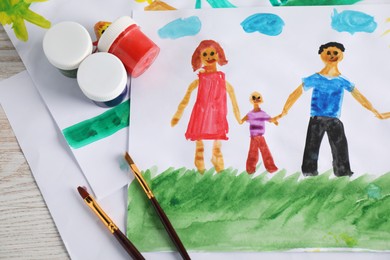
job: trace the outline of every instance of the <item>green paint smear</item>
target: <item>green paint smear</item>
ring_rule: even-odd
[[[129,111],[130,101],[128,100],[122,103],[115,107],[95,117],[81,122],[67,128],[62,131],[65,138],[69,145],[73,148],[77,149],[99,140],[107,137],[122,129],[129,126]]]
[[[351,181],[348,177],[330,178],[330,171],[317,176],[298,180],[300,173],[287,176],[285,171],[281,171],[268,180],[266,172],[254,178],[246,173],[237,174],[238,170],[228,169],[218,174],[211,170],[202,175],[193,170],[171,168],[156,176],[157,170],[153,168],[145,171],[144,176],[187,249],[195,251],[266,251],[287,250],[299,248],[362,248],[374,250],[390,250],[390,172],[373,180],[367,174]],[[135,181],[128,188],[128,206],[127,235],[141,251],[176,250],[139,184]],[[373,185],[380,188],[382,197],[373,199],[370,194],[370,187]]]
[[[235,8],[236,6],[232,4],[227,0],[206,0],[212,8]],[[203,0],[196,0],[195,7],[196,9],[200,9],[202,8],[202,4],[201,1]]]
[[[270,0],[270,3],[274,6],[307,6],[326,5],[351,5],[361,1],[362,0]]]

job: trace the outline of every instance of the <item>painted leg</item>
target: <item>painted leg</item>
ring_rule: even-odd
[[[201,174],[203,174],[205,170],[204,159],[204,146],[202,141],[201,140],[197,140],[199,141],[196,141],[195,161],[194,162],[197,169]]]
[[[330,124],[327,132],[329,141],[331,148],[333,160],[333,168],[335,176],[351,176],[353,173],[350,168],[349,156],[348,149],[348,145],[343,126],[342,122],[338,119],[334,119]]]
[[[278,170],[278,169],[275,164],[271,153],[265,140],[264,136],[259,136],[259,146],[261,153],[264,165],[266,169],[269,173],[272,173]]]
[[[325,133],[325,128],[323,118],[311,117],[309,123],[306,140],[304,153],[302,167],[302,172],[304,176],[314,176],[318,175],[318,158],[321,142]]]
[[[212,153],[212,157],[211,161],[215,168],[216,172],[219,172],[223,170],[224,168],[224,163],[223,156],[221,150],[221,141],[217,140],[215,140],[213,144]]]
[[[246,170],[249,174],[253,174],[256,170],[256,166],[259,159],[259,151],[258,140],[255,138],[257,137],[251,137],[249,151],[248,150],[248,155],[246,163]]]

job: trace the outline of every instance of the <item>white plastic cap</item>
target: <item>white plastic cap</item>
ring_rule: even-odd
[[[112,44],[120,34],[130,26],[134,24],[136,24],[134,20],[128,16],[124,16],[119,18],[115,21],[109,26],[107,28],[101,36],[98,43],[98,50],[102,52],[108,52]]]
[[[43,40],[43,50],[47,58],[52,65],[63,70],[72,70],[78,68],[79,64],[89,55],[92,53],[93,47],[92,40],[87,30],[81,25],[75,22],[69,21],[54,24],[45,34]]]
[[[80,65],[77,74],[77,81],[83,93],[91,100],[99,102],[104,102],[112,100],[119,96],[123,92],[126,87],[127,81],[127,73],[123,64],[117,57],[112,54],[103,52],[98,52],[87,57]]]

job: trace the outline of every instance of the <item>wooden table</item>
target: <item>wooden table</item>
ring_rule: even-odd
[[[29,167],[3,110],[0,106],[0,259],[70,259],[44,201],[42,196],[32,175]],[[0,28],[0,81],[18,73],[26,69],[23,64],[2,26]]]

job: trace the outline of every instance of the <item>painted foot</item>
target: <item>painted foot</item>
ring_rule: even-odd
[[[270,167],[269,169],[266,170],[270,173],[273,173],[277,171],[279,169],[275,166],[274,167]]]
[[[303,172],[303,175],[306,177],[313,176],[317,176],[318,175],[318,171],[315,171],[311,172]]]
[[[214,156],[213,154],[211,161],[214,166],[217,173],[222,172],[220,171],[224,170],[224,161],[222,156]]]
[[[196,160],[195,163],[195,165],[199,173],[203,174],[205,172],[205,168],[204,161],[202,160]]]

